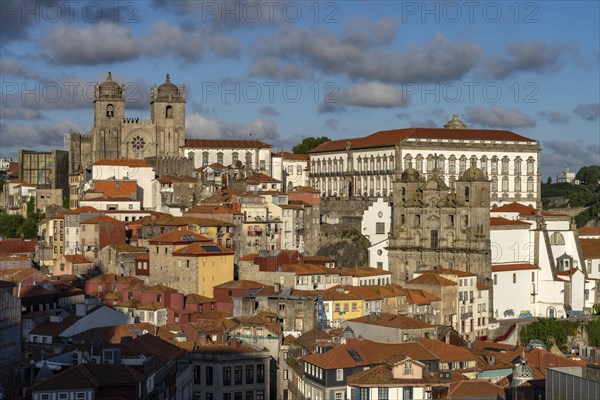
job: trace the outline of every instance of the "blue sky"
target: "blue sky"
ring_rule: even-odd
[[[308,1],[296,2],[274,1],[155,1],[89,1],[67,2],[5,1],[1,3],[0,62],[2,106],[0,110],[0,155],[15,157],[19,148],[42,149],[63,147],[63,134],[71,130],[88,133],[94,117],[90,91],[94,82],[103,82],[109,68],[118,81],[126,82],[128,98],[127,117],[149,118],[149,85],[163,83],[167,72],[176,84],[185,83],[188,95],[186,131],[187,138],[259,138],[285,151],[307,136],[328,136],[333,139],[366,135],[379,130],[419,126],[442,126],[455,111],[471,127],[511,130],[542,142],[542,176],[554,176],[565,165],[576,171],[581,165],[600,164],[600,10],[598,1],[564,2],[512,2]]]

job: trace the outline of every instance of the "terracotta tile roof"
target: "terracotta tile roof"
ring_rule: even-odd
[[[488,381],[482,380],[464,380],[459,382],[451,383],[448,395],[448,399],[465,399],[469,398],[476,399],[480,399],[485,397],[504,398],[504,389]]]
[[[585,227],[579,228],[578,231],[580,237],[591,236],[600,236],[600,226],[587,226]]]
[[[401,329],[430,329],[435,328],[435,326],[426,322],[405,316],[394,314],[381,313],[375,316],[367,315],[349,320],[349,322],[354,322],[377,326]]]
[[[168,214],[160,214],[154,215],[146,216],[137,220],[136,223],[141,225],[168,226],[184,226],[193,225],[210,227],[214,226],[218,227],[223,226],[233,226],[233,224],[219,220],[204,218],[200,218],[188,216],[175,216]]]
[[[379,386],[383,387],[406,386],[432,386],[436,385],[445,386],[448,384],[441,381],[435,376],[423,370],[423,374],[421,379],[414,379],[394,378],[392,369],[394,367],[387,362],[385,363],[354,374],[348,377],[347,382],[349,386],[368,387]],[[399,358],[401,357],[406,359],[406,357],[402,355],[396,358],[397,362],[404,361]]]
[[[226,282],[222,284],[214,286],[214,288],[233,289],[255,289],[264,288],[268,286],[259,282],[248,280],[231,280],[233,281]]]
[[[580,239],[580,243],[582,248],[584,259],[589,260],[596,259],[600,259],[600,238],[596,239]]]
[[[27,240],[11,238],[7,239],[0,240],[0,253],[8,253],[12,254],[19,253],[31,253],[35,252],[36,248],[37,240]]]
[[[287,152],[280,152],[271,154],[275,157],[281,157],[285,159],[290,159],[304,161],[308,161],[310,155],[306,154],[298,154]]]
[[[545,377],[547,368],[562,367],[584,367],[587,363],[586,359],[576,360],[558,355],[552,353],[543,349],[537,348],[533,348],[525,351],[525,358],[529,365],[537,368]]]
[[[215,299],[205,296],[200,295],[195,293],[192,293],[185,296],[185,302],[191,304],[200,304],[207,303],[215,301]]]
[[[133,180],[112,180],[108,181],[94,181],[94,191],[99,192],[111,198],[118,197],[130,197],[136,195],[138,186],[137,181]]]
[[[173,252],[173,256],[181,256],[185,257],[196,256],[214,256],[233,255],[234,252],[223,247],[213,242],[208,243],[204,242],[195,242],[178,250]]]
[[[153,302],[148,302],[150,303],[142,304],[136,307],[139,311],[140,310],[156,311],[159,310],[167,308],[163,305],[159,303]]]
[[[111,160],[107,159],[100,159],[93,163],[94,166],[116,166],[139,167],[153,167],[147,163],[143,160],[131,159],[115,159]]]
[[[321,194],[321,191],[312,187],[308,186],[297,186],[292,189],[292,192],[309,193]]]
[[[512,212],[517,213],[522,216],[529,216],[537,214],[537,209],[523,205],[520,203],[514,202],[502,206],[491,209],[491,212]],[[544,211],[540,211],[542,216],[569,216],[566,214],[560,214],[552,213]]]
[[[345,275],[349,275],[355,277],[365,277],[376,276],[391,275],[391,272],[376,268],[368,267],[361,267],[349,268],[338,268],[339,272]]]
[[[183,230],[174,230],[149,240],[149,244],[177,244],[199,242],[211,242],[211,239],[203,235],[198,234],[194,232],[181,229]]]
[[[445,363],[448,362],[471,361],[476,361],[475,357],[467,349],[456,346],[439,341],[425,338],[421,338],[418,342],[434,354],[439,357],[440,361]]]
[[[312,353],[316,351],[317,343],[320,342],[325,342],[333,340],[334,336],[328,332],[314,328],[306,332],[294,339],[295,343]]]
[[[127,365],[121,364],[90,364],[87,363],[74,366],[46,380],[31,387],[32,392],[46,391],[50,390],[55,391],[73,389],[84,389],[95,388],[104,386],[108,387],[117,386],[132,386],[136,387],[139,383],[144,381],[144,376],[133,368]]]
[[[254,183],[280,183],[282,182],[269,176],[263,173],[256,173],[246,178],[246,182],[251,184]]]
[[[527,142],[535,143],[535,141],[510,131],[502,130],[462,129],[430,128],[408,128],[404,129],[379,131],[364,137],[346,139],[331,141],[323,143],[310,151],[309,153],[316,153],[345,150],[349,141],[352,149],[383,147],[392,146],[400,142],[410,139],[431,139],[464,140],[464,141],[477,140],[510,141]]]
[[[501,265],[492,265],[492,272],[518,271],[521,270],[537,270],[541,269],[537,266],[532,264],[503,264]]]
[[[531,224],[527,222],[519,220],[511,220],[501,217],[491,217],[490,220],[490,225],[493,226],[512,226],[527,227],[531,226]]]
[[[271,148],[272,146],[261,141],[257,140],[235,140],[213,139],[185,139],[185,147],[206,148]]]
[[[331,274],[339,275],[340,273],[339,269],[328,268],[324,266],[315,264],[285,264],[281,266],[281,272],[287,272],[294,273],[297,275],[315,275],[319,274],[328,275],[333,275]]]
[[[559,271],[555,273],[560,276],[565,276],[569,277],[578,271],[578,269],[576,268],[572,268],[572,269],[564,271]]]
[[[92,263],[92,261],[88,260],[85,256],[81,255],[65,255],[64,257],[70,262],[74,264]]]
[[[257,253],[250,253],[240,258],[239,261],[254,261],[255,258],[259,256],[258,255]]]
[[[108,223],[117,223],[121,224],[124,223],[116,219],[105,215],[100,215],[102,216],[97,216],[90,219],[86,220],[80,224],[89,224]]]
[[[428,285],[432,284],[442,286],[455,286],[458,284],[450,280],[439,275],[435,273],[423,273],[423,274],[407,282],[409,284],[413,284]]]
[[[414,342],[410,343],[379,343],[364,339],[347,339],[346,343],[337,346],[324,353],[314,353],[309,355],[302,360],[326,369],[349,368],[354,367],[371,365],[383,362],[391,355],[399,353],[418,361],[435,360],[440,359],[419,343]],[[355,360],[348,350],[354,350],[360,360]]]
[[[383,297],[377,293],[369,289],[364,286],[346,286],[345,289],[351,294],[357,296],[365,301],[382,300]],[[340,287],[339,285],[335,287],[331,289],[334,289]]]
[[[305,256],[304,259],[304,261],[309,263],[313,261],[332,262],[336,262],[336,259],[324,256]]]
[[[102,211],[90,206],[84,206],[78,208],[64,211],[64,214],[72,214],[91,213],[102,213]]]

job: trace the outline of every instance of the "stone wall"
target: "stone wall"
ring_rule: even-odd
[[[170,175],[175,176],[192,175],[194,168],[194,162],[192,158],[180,157],[149,157],[144,160],[152,165],[157,176]]]

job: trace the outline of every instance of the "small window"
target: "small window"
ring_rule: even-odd
[[[336,380],[339,381],[343,381],[343,369],[336,369]]]
[[[376,234],[385,234],[385,223],[381,222],[377,222],[376,225]]]
[[[517,278],[516,273],[513,273],[513,283],[514,285],[517,281]]]
[[[493,278],[494,284],[495,285],[497,285],[497,274],[494,274]]]
[[[166,107],[166,110],[165,115],[167,119],[172,119],[173,117],[173,107],[169,105],[169,106]]]

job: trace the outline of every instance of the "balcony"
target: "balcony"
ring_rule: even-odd
[[[472,318],[473,316],[473,312],[469,312],[465,313],[462,313],[461,315],[461,319],[465,319]]]

